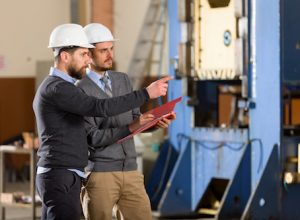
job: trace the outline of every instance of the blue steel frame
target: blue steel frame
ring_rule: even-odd
[[[259,182],[256,186],[254,190],[242,215],[242,219],[295,219],[296,216],[292,216],[283,218],[280,216],[282,211],[280,206],[281,196],[280,174],[280,165],[279,150],[278,145],[274,145],[272,149],[270,156],[264,168],[264,171]]]
[[[249,81],[252,91],[249,98],[255,103],[255,108],[249,109],[249,119],[250,117],[249,131],[250,139],[257,139],[261,140],[252,144],[252,188],[253,190],[263,172],[256,172],[259,168],[260,154],[260,143],[263,145],[263,168],[265,165],[269,158],[274,145],[280,146],[281,136],[281,90],[280,61],[280,0],[266,0],[262,1],[258,0],[251,0],[250,3],[251,8],[250,29],[250,40],[251,78]]]
[[[235,173],[228,186],[221,201],[220,208],[218,213],[216,219],[240,219],[250,196],[251,190],[251,144],[247,145],[240,162]]]

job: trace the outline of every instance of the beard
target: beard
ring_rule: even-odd
[[[101,72],[111,70],[113,66],[112,63],[112,59],[107,60],[105,61],[104,65],[94,65],[94,67],[97,72]],[[106,64],[108,65],[105,65]]]
[[[68,68],[68,72],[71,77],[79,80],[82,79],[82,78],[83,77],[85,73],[85,69],[88,67],[83,67],[78,70],[76,70],[74,66],[71,66]]]
[[[113,69],[110,67],[95,67],[95,70],[98,72],[102,72]]]

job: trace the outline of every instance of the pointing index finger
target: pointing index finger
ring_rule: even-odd
[[[174,78],[171,76],[167,76],[165,77],[164,77],[158,80],[158,81],[163,82],[167,82],[172,79]]]

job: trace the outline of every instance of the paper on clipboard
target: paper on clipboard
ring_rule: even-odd
[[[131,138],[135,135],[144,131],[154,126],[163,118],[168,118],[171,114],[174,109],[175,105],[182,100],[182,97],[179,97],[165,104],[153,109],[149,111],[144,113],[145,114],[150,114],[154,115],[154,119],[151,121],[142,126],[129,135],[117,141],[117,143],[120,143]]]

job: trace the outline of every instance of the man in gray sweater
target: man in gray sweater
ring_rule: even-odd
[[[166,93],[167,87],[166,83],[169,79],[164,79],[153,83],[145,89],[140,90],[123,96],[110,99],[100,99],[92,96],[88,96],[73,84],[78,79],[80,79],[85,72],[86,67],[91,61],[88,55],[88,48],[93,48],[94,46],[89,44],[86,36],[81,26],[76,24],[64,24],[55,28],[50,35],[49,48],[52,48],[55,56],[54,67],[51,68],[49,76],[42,82],[37,91],[34,99],[33,106],[36,119],[40,145],[38,152],[38,166],[36,179],[38,192],[42,200],[42,214],[41,218],[49,220],[56,219],[66,219],[79,220],[81,212],[80,197],[81,179],[84,178],[84,168],[87,164],[88,158],[88,148],[84,126],[84,120],[83,116],[96,116],[107,117],[126,112],[141,105],[150,98],[155,98]]]
[[[84,186],[81,193],[83,209],[86,218],[93,220],[99,219],[104,220],[112,220],[112,207],[117,204],[121,212],[125,219],[144,220],[148,220],[152,219],[150,202],[144,187],[144,176],[137,171],[136,152],[133,138],[121,143],[115,143],[120,139],[128,135],[135,130],[135,120],[140,119],[141,122],[145,116],[140,114],[139,108],[137,108],[118,115],[110,117],[86,117],[86,126],[89,149],[89,164],[86,170],[90,173]],[[133,90],[127,74],[119,72],[111,71],[113,60],[113,41],[115,41],[109,29],[101,24],[93,23],[83,27],[88,38],[89,42],[95,46],[90,52],[92,62],[86,76],[76,84],[87,94],[100,98],[114,97],[130,93]],[[159,122],[158,126],[164,128],[168,127],[170,119],[164,119]],[[173,120],[176,115],[172,115]]]

